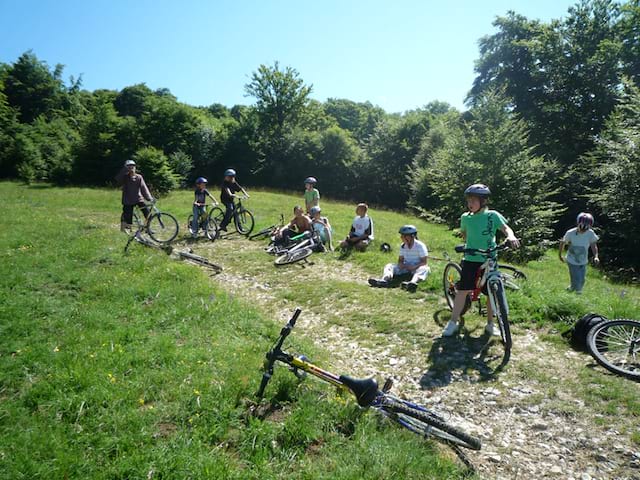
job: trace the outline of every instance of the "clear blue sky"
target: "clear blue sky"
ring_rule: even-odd
[[[494,33],[493,20],[511,9],[530,18],[546,21],[564,16],[575,0],[458,0],[454,2],[423,0],[212,0],[0,0],[0,62],[11,63],[29,49],[52,67],[58,63],[66,65],[64,77],[83,75],[83,87],[91,91],[100,88],[117,89],[143,82],[153,89],[166,87],[183,102],[193,105],[226,104],[251,104],[255,100],[244,96],[244,86],[260,64],[272,65],[274,61],[295,68],[307,84],[313,84],[313,98],[323,101],[330,97],[372,102],[393,113],[420,107],[433,100],[442,100],[460,109],[474,78],[474,62],[478,57],[478,41],[482,36]]]

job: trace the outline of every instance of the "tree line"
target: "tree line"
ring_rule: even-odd
[[[292,66],[260,65],[245,86],[245,93],[255,101],[249,105],[195,107],[178,102],[168,89],[152,90],[143,83],[118,90],[83,90],[81,78],[63,79],[64,66],[50,67],[29,50],[11,64],[0,64],[0,177],[65,184],[108,185],[125,158],[134,158],[157,194],[190,184],[200,174],[216,180],[225,168],[234,167],[247,184],[298,191],[305,176],[316,176],[325,195],[402,209],[409,208],[430,219],[456,226],[463,207],[461,193],[466,185],[480,181],[490,185],[494,193],[493,206],[504,213],[526,246],[519,255],[534,259],[542,254],[546,245],[572,224],[578,211],[593,211],[603,236],[602,258],[609,266],[635,272],[640,268],[640,212],[638,196],[640,172],[640,1],[584,0],[569,9],[565,17],[546,23],[509,12],[494,21],[497,32],[480,39],[475,79],[469,93],[465,112],[437,101],[404,113],[390,113],[370,103],[332,97],[323,103],[310,98],[314,86],[305,82]]]

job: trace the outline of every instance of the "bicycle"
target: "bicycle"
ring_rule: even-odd
[[[193,218],[193,214],[189,215],[187,222],[187,227],[189,232],[192,236],[197,234],[200,230],[204,231],[207,238],[213,242],[218,236],[218,225],[215,219],[212,215],[213,207],[208,212],[206,209],[206,205],[202,205],[205,207],[204,213],[201,213],[198,218],[198,228],[194,233],[192,225]]]
[[[249,240],[254,240],[262,238],[267,238],[272,236],[276,234],[285,224],[284,219],[284,215],[280,213],[280,218],[279,223],[274,224],[270,226],[264,228],[253,234],[249,236]]]
[[[313,252],[324,248],[317,232],[308,231],[291,238],[292,241],[297,242],[288,248],[277,250],[274,252],[277,256],[273,263],[278,266],[294,263],[308,258]]]
[[[292,373],[301,379],[308,373],[323,381],[342,389],[347,389],[355,396],[359,406],[363,408],[372,408],[388,419],[392,420],[416,434],[426,437],[432,437],[454,448],[463,447],[475,450],[481,450],[481,441],[449,423],[440,415],[418,404],[398,398],[390,394],[393,382],[390,378],[386,380],[383,387],[379,390],[377,381],[373,378],[357,379],[344,375],[336,375],[313,364],[303,355],[294,355],[282,350],[282,345],[294,327],[302,309],[297,308],[290,319],[281,330],[279,338],[272,349],[267,352],[264,370],[257,397],[262,398],[268,383],[273,376],[275,363],[279,362],[289,366]]]
[[[136,210],[133,214],[133,222],[136,226],[136,231],[132,232],[132,236],[137,236],[146,233],[153,240],[158,243],[167,244],[174,240],[178,234],[179,230],[178,222],[174,216],[168,213],[160,211],[157,207],[155,200],[144,205],[151,210],[144,223],[140,220],[142,215],[136,213],[142,209],[136,205]]]
[[[611,372],[640,382],[640,321],[627,319],[615,319],[613,320],[606,320],[598,323],[590,329],[587,335],[587,347],[594,359],[602,366]]]
[[[461,245],[455,247],[456,253],[467,253],[473,255],[479,254],[485,256],[486,260],[478,271],[476,279],[476,285],[471,294],[466,298],[465,305],[461,314],[460,322],[462,326],[464,322],[462,315],[467,312],[473,301],[479,301],[480,295],[485,289],[493,312],[497,320],[505,353],[503,363],[508,361],[512,345],[512,341],[509,322],[509,309],[505,291],[506,284],[505,275],[499,268],[505,268],[497,263],[497,252],[510,248],[506,242],[502,244],[485,250],[481,249],[471,249]],[[449,262],[445,268],[443,279],[445,297],[450,308],[453,309],[454,300],[457,292],[457,283],[460,279],[461,267],[453,262]],[[519,289],[518,285],[510,281],[510,289]],[[526,278],[523,273],[512,267],[508,267],[514,272],[522,273],[522,278]]]
[[[232,217],[236,232],[247,237],[250,234],[254,227],[254,217],[251,211],[242,205],[242,200],[248,199],[250,195],[245,195],[241,196],[238,196],[234,206],[234,209]],[[219,227],[222,223],[225,216],[225,212],[219,205],[211,209],[210,215]]]

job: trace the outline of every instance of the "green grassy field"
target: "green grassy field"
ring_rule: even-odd
[[[462,468],[428,443],[359,411],[353,402],[341,399],[314,385],[299,385],[286,376],[275,378],[269,390],[277,393],[279,410],[263,419],[251,417],[248,410],[259,381],[261,361],[280,326],[248,304],[232,299],[211,284],[205,271],[176,261],[155,250],[135,248],[123,256],[124,238],[118,231],[119,194],[111,190],[67,189],[0,183],[3,214],[0,220],[0,339],[0,478],[257,478],[424,478],[459,478]],[[185,191],[163,200],[162,206],[186,218]]]

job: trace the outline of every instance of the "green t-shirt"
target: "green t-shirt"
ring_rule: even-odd
[[[315,200],[318,200],[318,205],[319,203],[320,195],[318,190],[314,188],[315,189],[309,190],[305,190],[304,193],[305,205],[313,205],[315,202]]]
[[[484,209],[474,214],[467,212],[461,216],[460,227],[461,231],[466,232],[466,248],[488,249],[496,246],[496,232],[500,230],[507,222],[503,215],[496,211]],[[465,254],[464,259],[468,261],[479,262],[483,262],[485,257],[481,255],[473,255]]]

